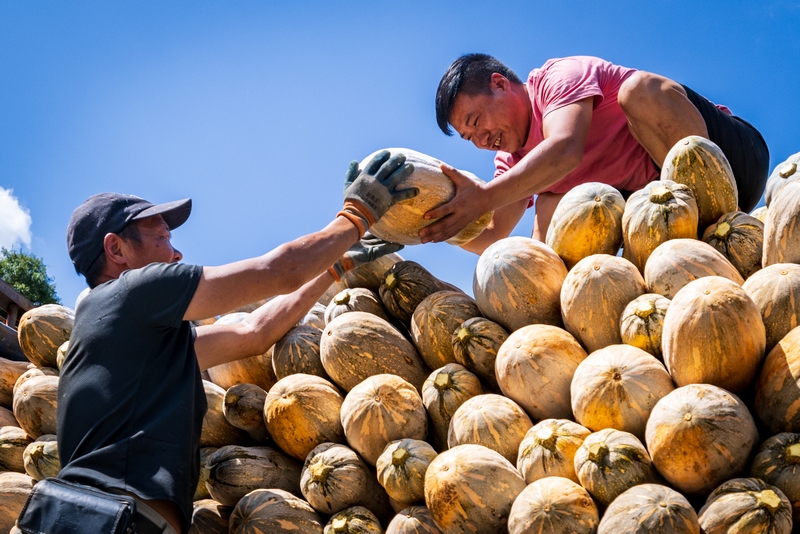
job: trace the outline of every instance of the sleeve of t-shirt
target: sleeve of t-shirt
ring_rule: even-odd
[[[594,104],[595,108],[602,100],[603,96],[597,75],[597,69],[592,68],[591,63],[577,58],[564,58],[552,62],[543,69],[542,76],[538,84],[538,90],[536,96],[538,106],[542,111],[542,117],[555,110],[588,97],[596,97]]]
[[[131,304],[146,323],[154,326],[179,327],[198,286],[202,272],[202,266],[190,265],[178,263],[153,263],[144,268],[128,271],[120,278],[124,281]]]

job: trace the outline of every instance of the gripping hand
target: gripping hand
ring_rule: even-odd
[[[339,214],[348,218],[357,226],[362,236],[374,223],[382,217],[395,202],[412,198],[418,194],[418,188],[397,189],[399,184],[414,171],[413,164],[406,163],[404,154],[397,154],[390,157],[390,153],[385,150],[376,154],[363,170],[359,170],[357,161],[351,162],[345,178],[344,203],[343,209]]]
[[[367,232],[362,239],[351,247],[329,270],[336,281],[340,281],[344,274],[357,267],[375,260],[385,255],[401,250],[403,245],[386,241],[379,238]]]

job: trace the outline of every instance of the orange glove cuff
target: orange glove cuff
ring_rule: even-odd
[[[343,210],[337,213],[337,217],[341,216],[344,217],[354,224],[357,229],[359,233],[359,240],[363,237],[366,232],[367,228],[365,225],[365,219],[359,216],[348,211]]]

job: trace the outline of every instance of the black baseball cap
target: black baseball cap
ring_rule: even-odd
[[[188,218],[191,212],[192,203],[191,198],[155,205],[137,196],[114,193],[101,193],[90,197],[72,213],[67,230],[67,242],[69,254],[77,273],[85,275],[88,270],[103,250],[103,242],[106,234],[120,232],[132,221],[156,215],[161,215],[171,231],[183,224]]]

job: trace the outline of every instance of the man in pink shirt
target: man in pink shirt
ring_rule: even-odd
[[[620,190],[625,197],[656,178],[667,153],[677,141],[689,135],[701,135],[718,144],[730,161],[739,190],[740,210],[750,211],[761,197],[767,179],[769,155],[766,144],[757,130],[722,106],[715,105],[685,86],[660,75],[619,66],[596,57],[580,56],[548,60],[541,68],[532,70],[525,84],[503,63],[486,54],[468,54],[454,61],[440,82],[436,97],[437,123],[445,134],[452,135],[451,127],[479,148],[496,151],[494,180],[479,186],[451,167],[444,166],[444,171],[456,183],[457,193],[451,201],[427,213],[426,218],[442,218],[419,232],[424,242],[437,242],[449,238],[485,212],[495,210],[493,221],[483,234],[463,247],[479,254],[491,243],[509,235],[535,197],[535,217],[532,237],[543,241],[551,218],[561,196],[580,183],[603,182]]]

